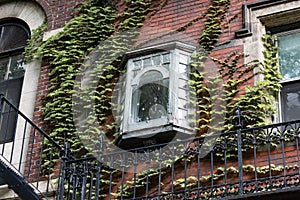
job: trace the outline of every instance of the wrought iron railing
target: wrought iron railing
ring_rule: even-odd
[[[36,193],[41,198],[46,198],[54,195],[57,188],[55,181],[61,173],[60,170],[59,155],[64,150],[41,129],[26,116],[4,96],[0,95],[0,156],[1,166],[6,169],[13,175],[8,177],[2,176],[2,184],[8,184],[10,188],[14,189],[17,194],[23,198],[28,197],[21,188],[20,184],[24,184],[25,188],[34,190],[32,194]]]
[[[62,148],[42,130],[23,114],[4,97],[0,96],[1,108],[0,129],[1,127],[0,161],[14,171],[18,177],[22,178],[26,183],[30,183],[43,198],[54,197],[58,199],[183,199],[227,199],[255,195],[300,188],[300,159],[299,144],[300,120],[258,127],[243,129],[239,119],[234,131],[171,142],[166,144],[159,144],[132,150],[112,149],[103,143],[104,139],[100,137],[97,151],[95,156],[78,159],[73,158],[67,142]]]
[[[105,148],[99,151],[98,156],[66,161],[65,166],[66,172],[59,183],[65,186],[60,195],[67,199],[227,199],[255,195],[279,191],[282,192],[286,189],[297,188],[300,183],[300,159],[299,144],[300,120],[291,122],[282,123],[259,127],[244,129],[238,123],[237,130],[205,137],[192,138],[187,140],[123,151],[110,152]]]

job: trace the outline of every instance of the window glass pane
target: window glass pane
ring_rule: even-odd
[[[178,72],[184,76],[187,77],[188,73],[187,70],[188,72],[188,66],[185,64],[181,64],[180,62],[179,67],[179,68]]]
[[[132,116],[135,122],[139,122],[156,119],[164,117],[167,115],[168,106],[169,92],[168,88],[169,80],[163,78],[161,73],[157,71],[149,71],[142,76],[138,87],[134,90],[132,98]]]
[[[161,81],[163,78],[162,74],[158,71],[153,70],[149,71],[143,74],[139,83],[140,86],[145,84],[148,83],[159,81]]]
[[[0,81],[11,79],[18,78],[23,76],[25,72],[25,66],[23,60],[24,56],[20,54],[21,55],[16,55],[4,57],[0,58]]]
[[[1,109],[2,114],[0,118],[0,143],[9,142],[10,142],[14,139],[15,131],[17,120],[17,114],[15,110],[10,107],[6,105],[2,107],[2,111]],[[9,80],[0,82],[0,92],[6,96],[10,102],[11,101],[15,106],[19,107],[19,101],[21,93],[22,85],[23,81],[23,77],[17,79]]]
[[[170,64],[163,64],[163,67],[167,69],[171,68],[170,67]]]
[[[300,77],[300,33],[294,33],[292,34],[280,36],[278,38],[279,52],[279,56],[280,70],[283,76],[283,80],[288,80],[288,79]]]
[[[169,63],[170,61],[170,54],[163,54],[163,63]]]
[[[25,46],[29,37],[27,33],[23,27],[22,29],[22,26],[11,24],[4,24],[0,25],[0,52],[8,51],[20,48]]]
[[[10,61],[10,57],[6,57],[4,58],[0,58],[0,81],[2,81],[6,79],[7,69],[8,71],[8,66]]]
[[[143,61],[143,65],[144,67],[151,66],[152,66],[151,59],[152,58],[145,58]]]
[[[137,104],[135,109],[136,113],[135,122],[139,122],[144,121],[156,119],[164,117],[167,115],[168,99],[168,88],[165,86],[161,84],[154,83],[150,83],[144,85],[134,92],[133,97],[135,99],[136,99]]]
[[[142,61],[140,60],[135,60],[137,61],[133,61],[134,65],[134,69],[140,69],[142,65]]]
[[[11,79],[21,77],[24,75],[25,70],[25,66],[23,61],[23,57],[25,56],[21,55],[16,55],[11,57],[10,66],[9,68],[8,79]]]
[[[287,121],[296,120],[300,119],[300,82],[298,81],[299,82],[290,83],[283,85],[283,87],[281,93],[281,107],[282,111],[283,121]]]
[[[183,54],[179,54],[179,61],[182,65],[183,64],[187,65],[188,63],[188,56],[187,56]]]
[[[156,55],[158,56],[154,56],[153,59],[153,64],[156,65],[160,65],[161,64],[160,55]]]

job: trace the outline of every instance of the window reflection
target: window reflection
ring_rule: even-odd
[[[293,78],[300,77],[300,33],[294,33],[292,34],[280,36],[278,38],[279,52],[279,56],[280,70],[282,74],[284,80],[292,79]]]
[[[286,121],[296,120],[300,119],[300,83],[295,82],[293,83],[284,84],[282,90],[281,96],[282,104],[283,120]]]

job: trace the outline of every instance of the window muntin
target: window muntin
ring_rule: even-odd
[[[25,66],[23,60],[24,56],[21,54],[18,54],[14,55],[7,55],[1,58],[0,56],[0,81],[17,78],[19,78],[23,76],[25,72]]]
[[[26,27],[21,24],[21,21],[20,23],[6,22],[8,23],[4,23],[0,24],[0,53],[5,52],[10,52],[14,50],[20,50],[26,46],[27,41],[29,37],[29,33]]]
[[[278,53],[279,59],[280,71],[282,75],[282,89],[280,94],[281,108],[281,116],[283,121],[289,121],[296,120],[300,119],[300,32],[292,32],[288,34],[283,34],[278,36],[278,46],[279,48]]]

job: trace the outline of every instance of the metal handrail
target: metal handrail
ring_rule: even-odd
[[[11,107],[23,118],[32,126],[37,130],[53,144],[60,150],[61,150],[64,148],[61,146],[55,141],[43,130],[39,127],[30,119],[24,114],[13,104],[2,94],[0,94],[0,98],[3,102],[4,101]]]
[[[1,137],[0,152],[0,159],[6,166],[11,173],[16,175],[9,180],[3,180],[8,183],[15,183],[18,185],[10,185],[11,189],[19,190],[15,192],[26,191],[31,192],[25,189],[24,188],[33,188],[36,193],[46,199],[50,196],[53,196],[56,190],[51,189],[55,185],[52,184],[53,180],[61,176],[60,159],[59,157],[64,153],[64,148],[62,147],[55,141],[43,130],[24,114],[2,94],[0,94],[0,133]],[[22,190],[19,188],[22,187],[19,183],[25,183]],[[57,158],[52,157],[56,154]],[[26,185],[28,184],[32,185],[30,187]],[[48,144],[48,148],[44,147]],[[22,194],[25,196],[28,194]]]

